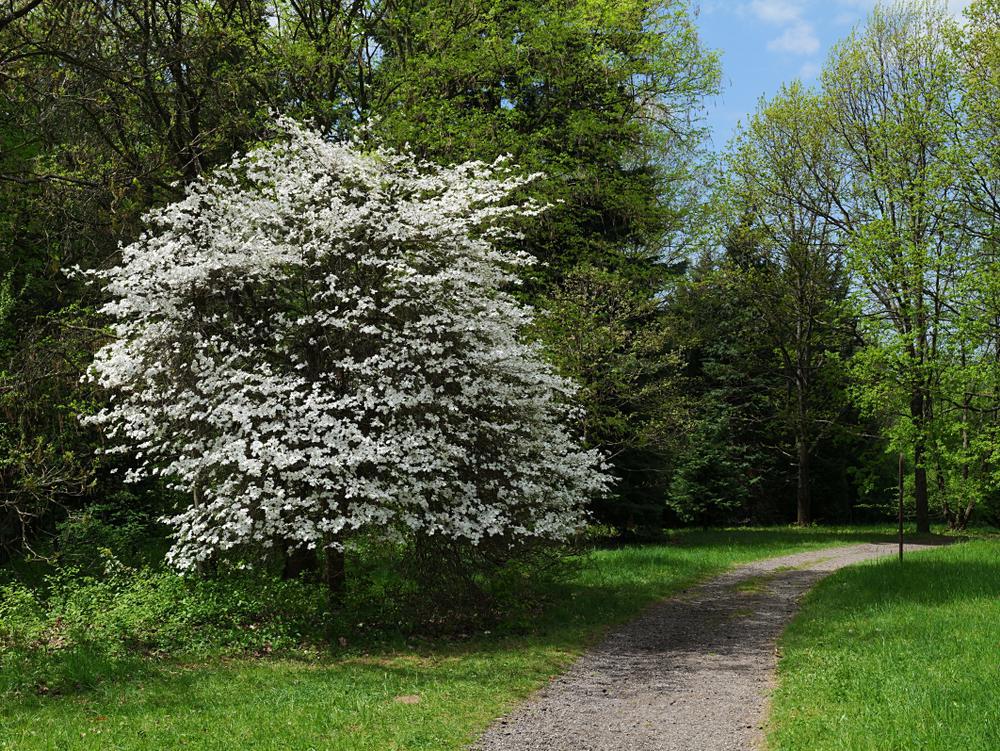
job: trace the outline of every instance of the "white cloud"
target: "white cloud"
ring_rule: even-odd
[[[816,53],[820,46],[820,42],[811,23],[803,17],[803,4],[796,0],[753,0],[742,9],[750,13],[759,20],[774,26],[784,27],[781,34],[768,42],[767,48],[772,51],[799,55]]]
[[[788,0],[753,0],[749,5],[749,10],[759,19],[768,23],[783,24],[800,20],[802,11],[801,6]]]
[[[769,41],[767,46],[769,50],[794,54],[813,54],[820,48],[820,42],[811,24],[803,21],[799,21],[789,27],[778,37]]]

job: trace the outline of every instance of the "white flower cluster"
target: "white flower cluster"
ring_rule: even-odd
[[[530,179],[513,177],[508,167],[474,162],[442,169],[384,149],[364,152],[353,143],[335,143],[284,119],[285,139],[250,152],[190,187],[185,199],[146,215],[149,231],[123,251],[120,267],[93,273],[112,297],[103,310],[113,318],[116,338],[98,353],[89,376],[110,392],[109,406],[89,419],[140,460],[129,479],[160,474],[192,498],[190,506],[168,520],[177,532],[169,560],[183,570],[239,545],[338,547],[351,532],[374,526],[477,541],[492,535],[563,538],[581,525],[586,499],[606,491],[609,481],[597,452],[585,450],[566,427],[574,387],[544,363],[537,348],[518,336],[531,314],[507,292],[530,255],[498,251],[495,240],[512,237],[509,218],[538,212],[537,205],[512,202],[511,193]]]

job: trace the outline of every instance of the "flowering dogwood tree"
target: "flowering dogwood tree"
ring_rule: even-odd
[[[605,490],[609,481],[597,452],[585,450],[567,427],[574,391],[520,335],[532,312],[507,293],[529,255],[498,250],[496,241],[514,236],[509,219],[540,210],[510,196],[530,178],[517,178],[501,163],[438,167],[386,150],[362,151],[353,143],[334,143],[289,121],[280,121],[286,137],[242,156],[189,188],[184,199],[146,215],[148,232],[123,250],[119,267],[90,273],[103,284],[112,299],[102,310],[113,318],[115,339],[97,353],[90,376],[110,392],[110,405],[89,419],[139,460],[129,479],[161,474],[191,499],[169,522],[176,528],[170,561],[182,570],[246,544],[287,550],[340,549],[351,532],[377,527],[479,542],[486,537],[565,538],[581,524],[585,499]]]

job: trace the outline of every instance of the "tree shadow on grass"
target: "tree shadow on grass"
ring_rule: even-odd
[[[439,748],[444,737],[458,738],[480,729],[497,709],[495,696],[505,697],[505,703],[517,701],[545,677],[536,671],[526,675],[492,670],[483,661],[456,660],[445,663],[415,660],[399,665],[375,660],[313,665],[283,661],[219,663],[163,669],[158,675],[106,684],[83,700],[55,702],[33,696],[16,703],[6,703],[0,713],[0,735],[7,733],[13,739],[32,730],[58,743],[57,734],[65,734],[74,749],[77,735],[99,726],[104,732],[101,748],[173,748],[180,737],[200,748]],[[95,724],[95,716],[107,721]]]
[[[898,539],[897,534],[889,524],[867,527],[836,527],[812,526],[808,527],[736,528],[702,530],[681,530],[673,532],[666,543],[687,547],[695,547],[705,545],[723,545],[739,549],[755,550],[765,547],[789,546],[813,543],[822,544],[841,543],[845,545],[863,543],[893,542]],[[953,537],[942,535],[917,535],[912,528],[905,528],[905,538],[908,543],[954,541]]]
[[[13,697],[58,697],[85,694],[106,683],[139,679],[157,675],[162,664],[141,655],[113,651],[99,644],[81,643],[60,647],[41,647],[32,649],[4,651],[0,656],[0,696],[5,702],[14,701]]]
[[[817,596],[822,596],[831,610],[852,618],[859,609],[896,603],[942,606],[957,602],[982,598],[1000,598],[1000,545],[989,542],[971,542],[950,547],[945,550],[934,550],[906,553],[901,564],[896,558],[886,558],[842,570],[820,585]]]

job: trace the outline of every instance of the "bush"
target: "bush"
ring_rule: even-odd
[[[281,581],[266,575],[237,571],[212,579],[184,577],[170,571],[130,568],[109,556],[103,578],[75,577],[71,571],[50,578],[51,592],[48,601],[48,617],[59,622],[72,643],[96,641],[137,652],[195,655],[216,651],[265,651],[294,647],[316,631],[316,623],[323,623],[326,602],[321,591],[300,581]]]
[[[27,691],[54,693],[90,688],[98,682],[152,667],[148,657],[190,660],[225,655],[265,655],[314,649],[346,638],[349,645],[413,635],[460,635],[500,624],[507,630],[528,629],[558,581],[572,568],[564,548],[495,540],[475,546],[441,538],[398,541],[392,544],[375,537],[359,539],[349,551],[350,578],[335,609],[324,584],[304,578],[286,581],[267,572],[226,569],[207,577],[184,576],[165,569],[126,565],[107,548],[95,551],[100,558],[99,574],[65,565],[45,575],[43,585],[33,588],[17,582],[0,586],[0,694]]]
[[[323,638],[322,626],[330,620],[324,591],[301,581],[283,581],[259,573],[233,572],[210,579],[184,577],[170,571],[128,567],[106,552],[104,574],[99,578],[81,574],[78,569],[62,568],[47,577],[45,594],[14,583],[0,588],[0,690],[64,691],[85,686],[120,667],[146,655],[171,656],[193,659],[210,655],[286,651]]]
[[[37,640],[44,630],[44,606],[35,592],[17,582],[0,586],[0,653],[17,645],[29,644]]]
[[[155,522],[153,513],[135,503],[134,498],[128,491],[112,494],[107,501],[92,504],[72,512],[56,526],[55,553],[61,565],[93,575],[99,575],[102,571],[106,557],[101,550],[110,550],[116,558],[131,566],[139,566],[151,559],[162,558],[163,538],[160,526]]]

